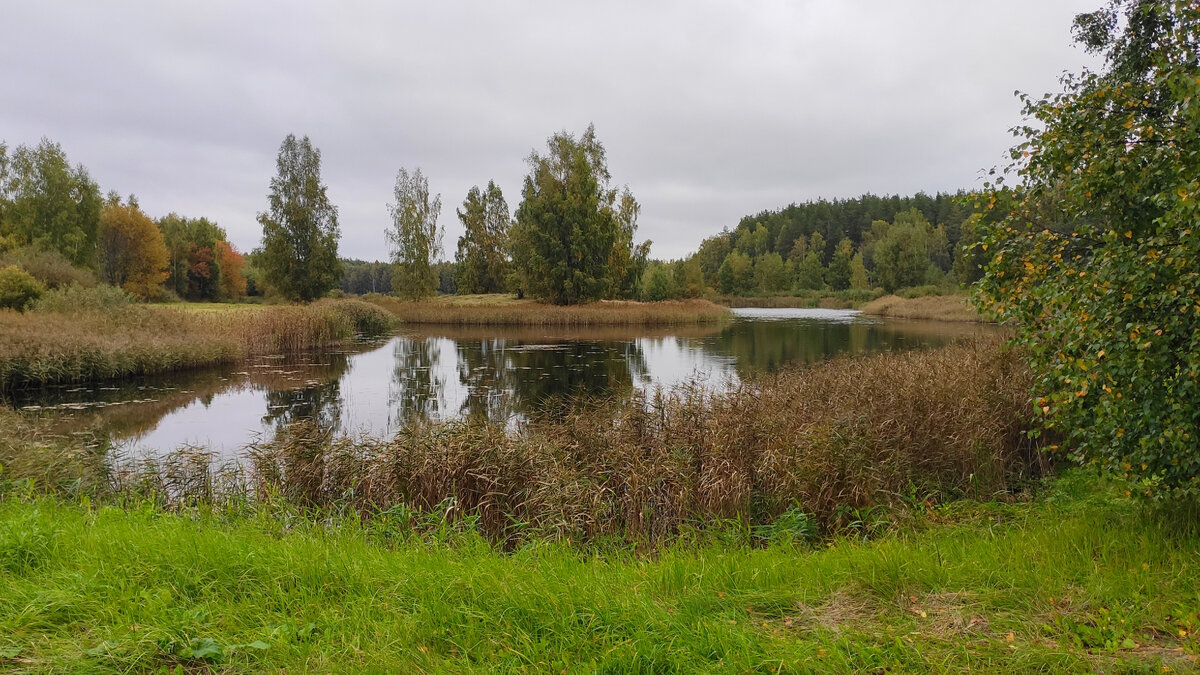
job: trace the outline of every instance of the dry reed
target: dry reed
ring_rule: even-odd
[[[861,307],[861,311],[865,314],[912,319],[969,322],[981,322],[985,319],[973,309],[964,295],[927,296],[912,298],[904,298],[894,295],[888,295],[869,302]]]
[[[1014,354],[1001,351],[998,338],[983,338],[937,350],[841,359],[773,375],[729,393],[709,394],[696,387],[671,396],[568,410],[528,421],[515,433],[499,425],[473,421],[412,427],[390,440],[334,438],[311,424],[300,423],[252,452],[255,490],[310,507],[353,506],[365,515],[399,507],[413,513],[442,509],[445,517],[470,515],[493,540],[510,541],[528,536],[587,541],[611,536],[656,543],[697,524],[731,520],[751,524],[767,523],[790,509],[799,509],[825,527],[845,526],[858,510],[965,494],[988,497],[1046,469],[1040,450],[1023,434],[1029,414],[1029,375]]]
[[[372,305],[355,300],[325,300],[305,306],[273,306],[226,312],[190,312],[172,307],[131,305],[100,311],[18,313],[0,310],[0,391],[17,387],[97,380],[162,373],[235,361],[252,355],[296,352],[337,344],[359,333],[379,333],[389,329],[395,320]]]

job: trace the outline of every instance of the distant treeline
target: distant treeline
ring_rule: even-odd
[[[972,242],[981,217],[968,194],[961,192],[953,194],[939,193],[932,197],[922,193],[910,197],[865,195],[854,199],[811,201],[743,217],[733,231],[727,230],[704,240],[696,252],[678,261],[652,261],[647,269],[642,291],[648,299],[696,296],[711,292],[729,295],[775,295],[814,291],[868,291],[878,287],[890,293],[904,287],[933,286],[948,289],[974,281],[979,275],[979,260],[961,244]]]
[[[307,140],[288,135],[279,153],[280,174],[272,180],[268,209],[257,216],[264,229],[263,246],[243,258],[216,222],[171,213],[155,220],[143,213],[133,195],[123,199],[112,190],[105,197],[82,165],[71,166],[59,145],[45,138],[35,147],[0,147],[0,305],[22,308],[47,289],[70,285],[111,284],[143,299],[213,301],[266,293],[308,301],[336,288],[347,294],[385,293],[412,299],[432,294],[511,292],[565,305],[605,298],[656,300],[713,296],[771,296],[837,292],[867,296],[923,285],[949,291],[980,277],[978,254],[962,244],[976,241],[982,217],[967,193],[883,197],[868,194],[854,199],[810,201],[743,217],[736,225],[704,240],[695,252],[679,260],[649,260],[649,242],[634,243],[639,206],[628,189],[610,186],[603,149],[590,126],[580,138],[564,133],[552,136],[545,157],[535,155],[515,214],[493,182],[472,189],[456,213],[464,228],[452,261],[441,261],[440,196],[431,196],[421,170],[399,172],[387,236],[390,252],[388,263],[340,259],[336,252],[341,230],[319,174],[320,152]]]

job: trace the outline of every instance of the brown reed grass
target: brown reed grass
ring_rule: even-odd
[[[583,326],[658,326],[720,322],[729,319],[728,309],[704,300],[669,301],[657,302],[603,301],[584,305],[560,306],[515,299],[510,296],[471,296],[466,299],[451,297],[408,302],[390,296],[367,295],[364,300],[386,310],[407,324],[546,326],[578,327]]]
[[[981,322],[986,320],[971,307],[965,295],[926,296],[911,298],[905,298],[894,295],[888,295],[869,302],[861,307],[861,311],[866,314],[899,318],[946,321],[973,322]]]
[[[863,510],[961,495],[989,497],[1048,469],[1037,445],[1024,436],[1031,410],[1028,373],[1014,353],[1001,351],[999,338],[986,337],[937,350],[841,359],[772,375],[728,393],[711,394],[694,387],[669,396],[574,408],[530,420],[515,434],[498,424],[470,421],[411,427],[390,440],[334,438],[312,424],[300,423],[252,451],[254,490],[309,507],[353,506],[365,515],[399,507],[418,513],[452,506],[445,516],[470,515],[497,542],[532,536],[584,541],[615,537],[655,543],[695,525],[732,520],[750,524],[768,523],[786,511],[798,509],[829,529],[845,525]]]
[[[191,312],[168,306],[129,305],[102,310],[67,312],[26,312],[0,311],[0,391],[17,387],[99,380],[162,373],[231,362],[253,355],[297,352],[338,344],[361,333],[378,334],[390,329],[395,320],[375,306],[356,300],[324,300],[305,306],[266,306],[234,312]]]

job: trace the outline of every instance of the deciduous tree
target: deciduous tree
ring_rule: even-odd
[[[509,273],[509,232],[511,225],[511,217],[508,206],[499,187],[490,180],[486,189],[482,190],[477,186],[471,188],[457,214],[465,230],[464,235],[459,238],[455,259],[457,263],[456,276],[457,293],[499,293],[505,290],[506,279]]]
[[[596,137],[594,127],[590,125],[579,139],[565,132],[551,136],[545,156],[533,152],[528,159],[530,171],[525,180],[512,238],[517,281],[534,297],[557,304],[572,304],[613,296],[623,285],[641,277],[620,265],[635,259],[631,238],[636,230],[637,203],[627,189],[621,194],[611,186],[604,148]],[[616,247],[630,247],[628,253]]]
[[[104,281],[143,299],[148,299],[158,295],[162,282],[167,278],[168,252],[159,229],[153,221],[141,211],[133,197],[123,204],[115,195],[111,195],[100,213],[98,232],[101,274]]]
[[[75,265],[94,268],[96,260],[97,229],[103,201],[98,187],[81,164],[72,168],[60,146],[44,137],[36,147],[19,146],[9,158],[0,151],[0,203],[4,203],[0,220],[0,238],[12,246],[32,245],[60,253]]]
[[[290,133],[282,143],[277,158],[277,175],[271,180],[267,211],[258,214],[258,220],[263,228],[262,254],[259,260],[266,281],[288,298],[308,301],[320,296],[337,285],[342,273],[338,252],[339,229],[336,208],[329,199],[320,175],[320,151],[313,146],[307,136],[299,140]]]
[[[427,179],[418,167],[412,174],[402,167],[397,174],[394,190],[395,203],[387,205],[393,224],[385,233],[391,248],[391,257],[394,267],[392,289],[394,294],[407,299],[417,299],[434,295],[439,287],[439,276],[433,267],[441,252],[443,232],[436,226],[441,207],[440,194],[430,199]]]
[[[1036,377],[1036,405],[1049,427],[1062,431],[1076,458],[1135,480],[1139,492],[1152,496],[1200,494],[1200,276],[1200,7],[1192,0],[1116,0],[1102,10],[1076,17],[1076,41],[1105,57],[1103,71],[1064,76],[1062,92],[1040,98],[1023,97],[1029,124],[1020,128],[1021,142],[1012,149],[1011,188],[1001,179],[983,199],[985,207],[1003,216],[993,225],[987,225],[976,247],[990,257],[977,299],[994,317],[1012,322]]]

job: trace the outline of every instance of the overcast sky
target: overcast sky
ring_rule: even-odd
[[[1003,164],[1020,116],[1014,89],[1036,94],[1058,90],[1057,77],[1095,62],[1070,42],[1072,16],[1101,7],[1101,0],[795,0],[791,2],[462,2],[181,0],[134,2],[3,0],[4,36],[0,41],[0,138],[11,146],[35,143],[44,136],[61,143],[71,162],[84,164],[103,189],[135,194],[152,218],[173,212],[216,220],[243,252],[260,244],[256,214],[263,210],[280,143],[287,134],[308,135],[322,153],[322,177],[340,214],[342,256],[386,260],[387,209],[398,168],[421,168],[442,198],[446,256],[451,258],[462,229],[454,212],[471,186],[495,179],[515,211],[528,156],[558,130],[579,133],[592,121],[606,150],[615,184],[627,184],[642,205],[638,237],[653,239],[652,257],[678,258],[744,215],[807,200],[978,187],[983,170]]]

